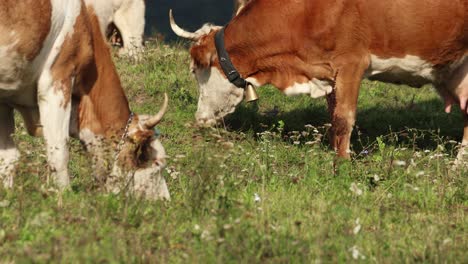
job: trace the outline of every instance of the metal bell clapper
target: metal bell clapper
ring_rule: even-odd
[[[245,101],[248,102],[252,102],[258,100],[259,98],[258,94],[257,94],[255,89],[253,85],[252,84],[248,84],[245,90]]]

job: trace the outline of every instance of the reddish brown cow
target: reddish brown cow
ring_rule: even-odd
[[[6,187],[12,187],[13,183],[14,167],[20,156],[11,136],[15,128],[13,110],[18,110],[22,115],[29,133],[36,136],[43,135],[45,139],[48,162],[55,183],[61,188],[67,188],[70,183],[68,168],[68,153],[67,142],[69,135],[79,138],[94,157],[96,177],[103,181],[107,180],[109,189],[113,191],[122,186],[129,186],[148,198],[169,197],[166,184],[160,173],[165,164],[165,152],[160,142],[154,135],[153,128],[161,119],[167,108],[167,97],[161,111],[156,116],[132,115],[108,47],[100,31],[98,20],[92,8],[86,7],[82,0],[2,0],[0,7],[0,178]],[[122,185],[117,185],[121,179]]]
[[[467,55],[468,39],[468,0],[421,0],[405,1],[383,0],[252,0],[222,31],[220,27],[206,25],[195,33],[184,31],[171,19],[172,28],[177,35],[196,41],[190,50],[192,69],[200,85],[200,96],[196,117],[199,123],[212,124],[232,112],[241,99],[245,89],[238,84],[251,84],[257,86],[272,84],[287,94],[307,93],[313,97],[326,96],[333,125],[331,133],[332,143],[339,156],[349,158],[350,136],[355,119],[359,88],[362,79],[367,77],[387,82],[408,84],[417,87],[429,83],[433,84],[446,103],[448,113],[452,104],[459,104],[464,114],[464,128],[463,145],[468,145],[468,59]],[[229,81],[223,71],[223,67],[231,70],[226,73],[234,72]],[[220,65],[231,59],[233,67]],[[215,48],[215,35],[219,36],[218,43],[225,41]],[[228,53],[220,57],[219,53],[224,50]],[[241,75],[237,79],[235,70]]]

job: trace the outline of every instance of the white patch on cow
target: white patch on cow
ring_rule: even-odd
[[[283,90],[284,94],[285,94],[289,96],[303,94],[308,94],[313,98],[318,98],[326,95],[331,93],[333,89],[333,88],[329,83],[325,81],[321,81],[317,79],[313,79],[313,80],[306,83],[296,83],[293,85]]]
[[[91,130],[87,128],[84,128],[79,130],[79,139],[84,143],[88,150],[91,150],[91,152],[98,151],[102,150],[102,143],[104,139],[102,136],[98,136],[94,134]]]
[[[13,133],[15,128],[14,123],[13,111],[10,107],[0,104],[0,122],[1,126],[0,133],[0,182],[3,182],[3,186],[6,188],[11,188],[13,185],[13,180],[14,170],[16,163],[20,156],[20,152],[16,149],[15,144],[10,135]]]
[[[212,125],[228,114],[234,112],[235,108],[243,99],[244,89],[237,87],[229,82],[224,75],[216,67],[211,67],[207,69],[196,69],[195,72],[200,88],[200,92],[197,111],[195,115],[198,123],[202,125]]]
[[[69,103],[64,106],[64,100],[66,100],[62,91],[62,84],[59,82],[54,82],[51,86],[49,83],[51,77],[49,72],[45,71],[41,76],[38,87],[39,99],[38,101],[40,114],[41,123],[43,127],[43,132],[46,143],[46,150],[48,161],[54,180],[58,187],[63,188],[67,187],[70,181],[67,168],[69,155],[68,144],[71,104]]]
[[[6,149],[2,149],[0,145],[0,180],[2,180],[4,188],[12,188],[13,186],[13,178],[15,166],[20,157],[20,153],[19,152],[15,147]]]
[[[119,30],[122,36],[124,48],[118,53],[134,57],[137,57],[140,52],[141,54],[143,47],[143,38],[145,22],[145,5],[144,0],[110,0],[106,1],[98,0],[85,0],[86,4],[92,6],[99,20],[101,32],[105,35],[109,24],[113,22]]]
[[[138,195],[142,195],[148,199],[153,200],[170,200],[170,196],[168,188],[165,180],[162,175],[162,171],[161,167],[153,164],[153,165],[147,168],[138,170],[135,174],[133,183],[134,185],[134,190]]]
[[[158,139],[153,139],[150,145],[152,149],[150,160],[155,161],[149,167],[140,169],[137,170],[134,175],[134,191],[144,196],[149,199],[156,200],[165,199],[170,201],[170,196],[168,188],[165,180],[162,174],[163,169],[166,167],[166,153],[164,148],[161,143]]]
[[[383,59],[371,54],[371,63],[365,75],[366,78],[369,78],[379,80],[386,82],[406,84],[412,86],[420,87],[421,86],[435,81],[434,65],[416,56],[408,55],[403,58],[389,58]]]
[[[254,86],[256,87],[260,87],[261,85],[256,78],[252,77],[249,77],[245,79],[246,81],[250,83]]]

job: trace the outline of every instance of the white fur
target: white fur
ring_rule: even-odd
[[[86,4],[93,7],[99,20],[102,34],[106,34],[106,30],[110,23],[114,22],[121,34],[123,39],[124,47],[121,52],[121,54],[137,57],[144,47],[142,47],[145,22],[145,5],[144,0],[85,0]]]
[[[228,114],[234,112],[235,108],[243,99],[244,89],[239,88],[230,83],[218,69],[214,67],[211,67],[207,69],[196,69],[195,72],[200,88],[200,92],[196,117],[197,121],[202,125],[211,125]]]
[[[20,156],[19,152],[16,148],[10,134],[14,132],[14,123],[13,110],[9,107],[5,105],[0,104],[0,123],[2,127],[0,130],[0,180],[6,188],[11,188],[13,185],[13,177],[15,165],[18,160]]]
[[[166,153],[164,148],[159,140],[152,140],[151,146],[153,150],[152,155],[152,160],[156,160],[158,164],[153,164],[145,169],[141,169],[136,172],[134,176],[134,190],[138,193],[143,195],[150,199],[154,200],[163,199],[170,200],[170,196],[166,182],[164,178],[161,174],[166,165]]]
[[[324,96],[331,93],[333,89],[333,88],[328,82],[322,81],[319,80],[314,78],[313,80],[306,83],[296,83],[292,86],[287,88],[283,91],[285,94],[289,96],[303,94],[309,94],[312,98],[316,98]]]
[[[434,65],[416,56],[408,55],[403,58],[387,58],[383,59],[371,54],[371,63],[365,75],[366,78],[371,78],[375,76],[377,80],[381,80],[387,82],[393,82],[417,86],[421,86],[435,81],[436,78],[434,69]]]

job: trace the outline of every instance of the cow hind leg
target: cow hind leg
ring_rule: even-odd
[[[14,122],[14,117],[13,110],[11,107],[1,104],[0,105],[0,127],[1,125],[0,134],[0,180],[2,181],[5,188],[12,188],[13,184],[14,173],[15,165],[18,160],[20,156],[19,152],[15,146],[14,142],[11,136],[14,132],[15,127]]]
[[[330,138],[332,146],[340,158],[350,159],[350,139],[353,126],[355,122],[359,89],[363,74],[368,65],[368,60],[362,58],[351,60],[356,63],[348,64],[343,64],[343,67],[338,68],[338,71],[336,79],[335,88],[332,93],[327,96],[328,107],[332,123],[332,127],[330,133]]]
[[[70,93],[71,81],[53,81],[52,77],[46,72],[41,77],[39,81],[38,94],[38,101],[40,114],[40,118],[43,130],[42,132],[46,143],[46,150],[48,162],[54,182],[61,190],[69,186],[70,180],[67,168],[69,157],[68,145],[67,143],[69,135],[69,127],[71,111],[71,95]]]

